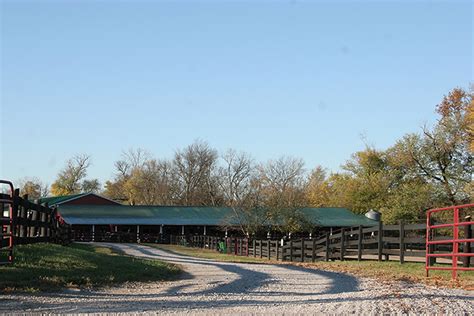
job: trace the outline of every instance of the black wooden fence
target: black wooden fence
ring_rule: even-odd
[[[213,249],[230,254],[248,256],[273,260],[300,262],[308,262],[351,259],[356,260],[377,260],[382,261],[395,260],[401,263],[408,261],[424,261],[426,248],[426,224],[406,224],[402,222],[397,225],[385,225],[381,223],[373,227],[360,227],[345,228],[321,235],[315,238],[304,238],[292,240],[249,239],[236,237],[221,238],[212,236],[172,236],[171,243],[194,247]],[[450,251],[451,244],[438,247],[435,251],[444,252]],[[463,245],[464,251],[470,251],[469,245]],[[439,262],[451,258],[447,256],[446,258],[440,258]],[[469,265],[469,261],[463,264]],[[446,238],[441,236],[437,239]]]
[[[58,215],[56,208],[50,208],[47,204],[43,205],[29,201],[27,195],[21,197],[18,188],[10,194],[0,193],[0,224],[2,228],[0,236],[0,263],[7,263],[13,261],[13,246],[20,244],[28,244],[42,242],[50,242],[62,244],[68,244],[71,240],[71,231],[70,226],[62,221]]]

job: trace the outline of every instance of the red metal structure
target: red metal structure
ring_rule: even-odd
[[[0,264],[8,264],[13,262],[13,238],[14,240],[13,231],[13,212],[14,192],[14,188],[12,183],[4,180],[0,180],[0,184],[3,184],[8,186],[10,190],[10,194],[0,194],[0,223],[2,228],[0,236],[0,251],[7,251],[7,260],[2,262],[0,258]],[[5,205],[8,205],[8,210],[6,210]]]
[[[427,210],[426,235],[426,276],[429,276],[429,270],[448,270],[452,271],[452,276],[455,280],[457,276],[457,271],[467,271],[469,270],[474,271],[474,267],[458,267],[458,258],[461,257],[469,258],[474,256],[474,253],[459,252],[459,244],[464,243],[468,244],[474,242],[474,238],[465,238],[459,239],[460,233],[459,228],[474,225],[474,221],[460,221],[460,211],[464,209],[473,208],[474,204],[466,204],[463,205]],[[433,224],[433,214],[441,212],[452,212],[453,219],[452,223]],[[437,240],[433,239],[435,230],[441,228],[452,228],[453,230],[452,239],[447,239]],[[430,258],[436,258],[437,257],[450,257],[452,261],[451,267],[443,266],[432,266]],[[452,244],[452,253],[434,253],[433,249],[433,245],[439,245],[442,244]]]

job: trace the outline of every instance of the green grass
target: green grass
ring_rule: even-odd
[[[20,292],[52,291],[67,287],[72,288],[83,287],[87,288],[104,286],[128,282],[143,282],[169,280],[176,279],[182,271],[176,266],[156,260],[150,260],[138,259],[122,255],[110,249],[81,244],[74,244],[67,246],[42,243],[43,244],[20,245],[15,247],[15,263],[11,265],[0,266],[0,292],[22,291]]]
[[[396,280],[428,284],[437,286],[461,288],[474,290],[474,272],[460,272],[457,281],[451,280],[451,271],[430,271],[430,278],[425,278],[425,267],[424,263],[414,263],[408,262],[401,264],[395,261],[381,262],[368,260],[364,261],[349,260],[345,261],[332,261],[328,262],[320,261],[313,263],[292,263],[249,257],[245,257],[223,254],[213,250],[195,248],[173,245],[158,245],[150,244],[150,246],[177,253],[202,258],[213,259],[218,261],[246,263],[292,264],[305,267],[345,273],[365,277],[369,277],[388,282]]]

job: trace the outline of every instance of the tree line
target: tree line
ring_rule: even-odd
[[[132,149],[125,151],[115,163],[115,175],[102,186],[97,179],[87,179],[87,171],[91,163],[91,157],[87,155],[78,155],[68,160],[50,188],[37,179],[27,179],[22,182],[22,191],[35,198],[49,194],[62,195],[84,192],[95,192],[130,205],[168,205],[227,206],[232,208],[241,225],[244,232],[251,232],[263,224],[273,225],[277,223],[287,231],[297,231],[307,224],[297,209],[304,207],[345,207],[357,213],[364,213],[372,208],[381,212],[386,223],[401,221],[418,222],[424,219],[426,210],[433,207],[466,203],[474,199],[474,187],[472,183],[474,140],[474,110],[473,91],[456,88],[449,92],[436,107],[439,118],[434,126],[424,126],[420,132],[407,134],[386,150],[379,150],[367,144],[364,150],[354,153],[348,161],[341,166],[341,171],[329,173],[322,165],[309,170],[302,159],[286,156],[264,162],[257,162],[250,154],[230,149],[220,153],[206,142],[198,140],[186,147],[176,151],[172,159],[159,159],[142,149]]]

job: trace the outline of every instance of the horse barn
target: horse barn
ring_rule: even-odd
[[[233,220],[233,208],[223,207],[185,206],[134,206],[124,205],[92,193],[85,193],[76,195],[43,198],[38,202],[46,203],[50,206],[57,206],[59,214],[65,222],[71,225],[75,241],[104,241],[127,242],[168,242],[171,235],[210,235],[214,236],[237,233],[236,224]],[[377,225],[378,222],[363,215],[357,215],[344,208],[304,208],[300,209],[304,216],[317,228],[327,230],[335,228],[361,226],[368,227]]]

